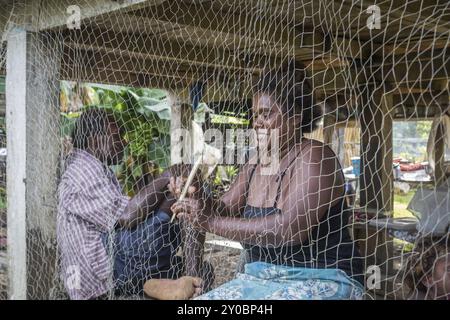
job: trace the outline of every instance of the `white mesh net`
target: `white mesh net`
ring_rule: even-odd
[[[148,298],[144,291],[164,295],[171,282],[143,285],[149,279],[177,279],[188,275],[202,278],[202,298],[297,298],[437,299],[450,297],[448,235],[450,200],[448,170],[450,134],[449,85],[450,5],[448,1],[329,1],[257,0],[50,1],[0,0],[0,273],[0,297],[51,298]],[[312,288],[327,286],[327,293],[307,296],[299,289],[307,285],[298,268],[312,273]],[[192,182],[197,192],[181,194],[191,170],[200,166]],[[186,178],[177,193],[168,189],[169,176]],[[349,295],[338,296],[332,284],[346,282]],[[251,297],[230,289],[236,285],[252,287]],[[279,272],[272,285],[263,286],[271,269]],[[188,207],[171,207],[181,196]],[[185,295],[193,296],[187,278],[183,278],[187,287]],[[6,126],[8,143],[8,171],[6,167]],[[172,222],[172,209],[182,214]],[[12,198],[6,211],[6,194]]]

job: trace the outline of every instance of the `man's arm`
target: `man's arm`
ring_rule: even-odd
[[[169,182],[169,177],[166,173],[152,181],[149,185],[140,190],[128,203],[123,213],[120,217],[117,223],[119,226],[127,228],[133,228],[145,219],[149,213],[153,212],[165,197],[165,190]]]

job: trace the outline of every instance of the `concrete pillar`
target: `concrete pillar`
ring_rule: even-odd
[[[9,286],[9,299],[50,299],[51,289],[55,287],[57,258],[55,238],[57,201],[57,186],[59,174],[60,139],[59,112],[59,67],[62,45],[55,37],[48,34],[31,32],[21,29],[12,29],[7,38],[6,110],[7,130],[7,149],[8,153],[7,166],[8,226]]]

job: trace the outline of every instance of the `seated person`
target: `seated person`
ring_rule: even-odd
[[[61,275],[65,286],[71,299],[87,299],[104,298],[113,290],[118,294],[142,294],[145,280],[152,277],[179,278],[183,268],[176,260],[175,254],[180,242],[178,225],[169,223],[171,215],[170,207],[175,199],[168,196],[167,187],[170,175],[169,170],[154,180],[131,199],[123,194],[115,176],[108,166],[120,162],[125,147],[116,120],[104,110],[91,109],[84,112],[78,120],[73,133],[73,149],[66,160],[64,173],[59,186],[59,200],[57,220],[57,238],[61,259]],[[188,277],[183,280],[183,292],[196,293],[201,280],[194,277]],[[114,259],[110,259],[113,253]]]
[[[396,293],[396,297],[400,299],[423,300],[450,300],[450,235],[448,234],[439,238],[419,238],[411,254],[408,258],[404,267],[397,276],[396,282],[406,284],[406,288],[402,286]]]
[[[261,160],[255,165],[248,163],[243,166],[231,187],[218,201],[192,196],[175,204],[172,209],[182,221],[190,223],[197,228],[233,240],[240,241],[247,252],[246,279],[268,280],[276,274],[287,276],[294,280],[316,280],[316,292],[322,292],[332,299],[341,298],[345,299],[362,297],[363,270],[361,260],[347,228],[348,218],[344,186],[344,176],[337,158],[332,150],[318,141],[305,138],[303,134],[311,132],[316,128],[320,113],[319,106],[315,104],[311,83],[306,78],[304,67],[291,61],[276,70],[265,72],[257,83],[252,105],[253,127],[256,131],[259,150],[279,151],[279,167],[273,174],[267,174]],[[277,297],[279,286],[265,287],[268,291],[251,291],[252,284],[246,287],[241,283],[239,288],[217,288],[203,298],[217,298],[260,299]],[[278,129],[278,147],[273,146],[269,135]],[[333,292],[321,290],[321,285],[333,281]],[[322,298],[302,295],[293,294],[293,298]],[[229,292],[230,296],[217,295],[218,292]],[[172,179],[172,189],[179,188]]]

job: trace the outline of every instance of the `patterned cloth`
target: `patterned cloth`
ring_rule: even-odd
[[[339,269],[316,269],[289,267],[270,264],[262,262],[255,262],[245,265],[245,274],[238,274],[237,278],[197,298],[200,300],[339,300],[343,299],[358,300],[362,299],[364,290],[359,282],[353,280],[343,271]]]
[[[102,242],[102,234],[112,231],[116,223],[128,204],[129,198],[123,195],[119,184],[113,172],[92,155],[82,150],[74,149],[66,161],[66,168],[59,186],[59,201],[57,219],[57,240],[61,258],[60,273],[65,286],[71,299],[90,299],[107,293],[112,287],[112,265],[109,257]]]

